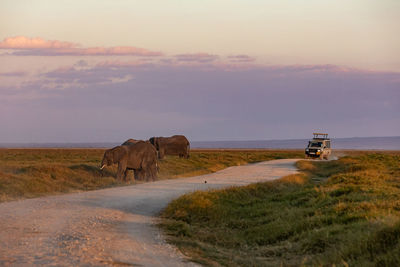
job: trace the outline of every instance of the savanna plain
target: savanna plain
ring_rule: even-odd
[[[297,166],[300,172],[272,182],[253,184],[248,186],[186,194],[170,203],[162,212],[160,225],[168,240],[194,261],[207,266],[400,266],[400,152],[345,151],[337,161],[298,161]],[[99,165],[105,149],[0,149],[0,202],[20,199],[130,185],[143,182],[134,180],[132,173],[128,183],[115,180],[116,167],[100,170]],[[168,157],[160,162],[159,179],[181,178],[210,173],[232,166],[284,158],[304,158],[303,150],[193,150],[189,159]]]
[[[138,183],[141,182],[134,180],[132,171],[128,175],[129,183],[123,182],[115,179],[117,171],[117,165],[100,170],[100,165],[105,149],[0,149],[0,202],[25,198],[39,197],[41,196],[92,190]],[[300,150],[192,150],[190,158],[186,159],[170,156],[159,162],[158,180],[195,176],[214,172],[228,167],[275,159],[290,158],[300,158],[304,156]]]

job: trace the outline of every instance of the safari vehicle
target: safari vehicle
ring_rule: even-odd
[[[305,150],[305,154],[307,158],[315,158],[324,159],[328,160],[330,155],[331,155],[331,141],[328,137],[328,133],[313,133],[314,136],[313,139],[309,141],[308,145]]]

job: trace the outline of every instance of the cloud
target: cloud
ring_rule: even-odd
[[[107,68],[111,68],[109,69],[116,68],[127,68],[141,66],[149,66],[154,65],[146,61],[136,60],[127,61],[115,60],[104,60],[106,61],[101,61],[96,64],[96,67]]]
[[[12,37],[6,38],[1,42],[0,43],[0,48],[3,49],[58,49],[73,48],[78,46],[77,44],[68,42],[63,42],[54,40],[52,41],[46,40],[39,38],[30,38],[22,36],[15,36],[17,37]]]
[[[111,140],[119,140],[120,135],[139,136],[153,136],[159,133],[172,134],[176,132],[187,133],[190,138],[199,140],[228,139],[254,139],[295,138],[303,135],[307,136],[314,129],[323,128],[333,134],[338,133],[342,135],[398,135],[400,129],[398,125],[400,108],[400,73],[359,71],[332,65],[308,65],[274,66],[250,65],[246,67],[226,70],[218,64],[210,64],[212,71],[205,70],[201,64],[137,64],[133,61],[109,61],[93,64],[78,61],[68,67],[45,72],[35,82],[16,89],[10,88],[0,89],[0,108],[4,109],[4,114],[13,114],[13,121],[0,117],[0,124],[11,133],[0,138],[13,140],[12,131],[21,133],[21,139],[29,137],[30,127],[25,124],[27,120],[24,115],[29,114],[33,121],[50,128],[66,127],[70,132],[54,136],[61,138],[85,136],[92,141]],[[16,113],[12,113],[12,108],[20,110]],[[199,123],[189,123],[197,118]],[[50,118],[46,114],[58,114]],[[144,118],[137,114],[148,114]],[[100,128],[102,133],[101,139],[98,133]],[[17,128],[14,122],[21,122]],[[81,65],[85,68],[76,68]]]
[[[90,86],[110,85],[118,83],[125,83],[131,81],[134,77],[132,70],[131,65],[120,65],[107,61],[103,63],[92,66],[85,61],[81,60],[70,66],[62,67],[40,74],[41,82],[37,80],[34,81],[35,86],[39,88],[56,89],[79,88],[86,88]]]
[[[80,60],[70,65],[43,72],[38,77],[33,80],[34,85],[39,88],[55,89],[78,88],[87,88],[88,86],[113,84],[116,83],[127,83],[137,79],[141,80],[144,77],[163,77],[163,82],[154,78],[154,83],[170,83],[169,79],[173,76],[177,79],[183,79],[178,74],[183,76],[188,75],[194,80],[208,72],[211,71],[228,79],[233,79],[229,73],[237,74],[244,79],[236,82],[242,84],[244,80],[250,84],[255,83],[268,83],[268,86],[275,83],[281,83],[285,77],[290,80],[310,80],[312,79],[321,80],[321,77],[329,78],[331,83],[335,83],[335,79],[339,80],[344,77],[348,76],[353,79],[368,79],[368,76],[375,77],[386,77],[387,83],[398,84],[400,75],[393,73],[387,73],[373,72],[342,67],[334,65],[278,65],[278,66],[250,64],[237,64],[220,62],[203,64],[196,62],[193,64],[178,64],[174,61],[168,61],[147,63],[140,60],[121,60],[116,59],[100,61],[90,63],[84,60]],[[285,91],[290,91],[292,86],[285,87],[279,86],[275,87]],[[164,74],[170,72],[175,75],[169,76]],[[249,77],[257,75],[248,81]]]
[[[7,77],[22,77],[27,75],[29,73],[22,71],[16,71],[12,72],[5,72],[1,73],[0,71],[0,76]]]
[[[88,67],[89,65],[90,64],[86,61],[84,60],[80,60],[74,64],[74,66],[79,67]]]
[[[92,141],[117,140],[123,135],[131,137],[183,133],[194,139],[252,139],[295,138],[302,134],[308,135],[314,129],[323,128],[332,133],[336,132],[345,135],[398,135],[400,131],[399,120],[400,108],[400,73],[369,71],[328,64],[322,65],[264,65],[256,62],[255,58],[244,54],[226,56],[203,53],[185,53],[169,55],[133,47],[83,47],[74,43],[19,36],[5,39],[0,43],[0,51],[13,55],[66,56],[61,58],[53,57],[44,59],[17,57],[7,57],[13,64],[6,63],[0,74],[0,113],[13,116],[0,116],[0,124],[9,131],[0,133],[0,140],[14,140],[15,133],[20,133],[21,140],[29,138],[32,129],[38,125],[53,129],[67,129],[68,131],[53,132],[55,138],[66,139],[74,135],[78,141],[81,135]],[[134,55],[139,57],[106,57],[106,56]],[[25,66],[21,69],[10,69],[8,66]],[[37,126],[37,137],[42,132]],[[92,57],[74,58],[79,55]]]
[[[213,62],[220,58],[219,57],[219,56],[206,53],[196,53],[192,54],[183,54],[175,55],[176,60],[180,61],[181,62],[191,62],[204,63]]]
[[[160,52],[151,51],[146,49],[129,46],[103,47],[96,47],[82,48],[80,45],[73,43],[54,40],[45,40],[41,38],[32,38],[21,36],[9,37],[0,42],[0,49],[9,49],[14,50],[11,55],[26,56],[124,56],[128,55],[135,56],[147,56],[151,57],[164,55]]]
[[[255,60],[256,59],[247,55],[231,55],[233,56],[228,56],[228,60],[231,62],[239,63],[240,62],[254,62]]]
[[[79,44],[75,43],[56,40],[46,40],[42,38],[33,38],[22,36],[9,37],[0,42],[0,51],[3,55],[26,56],[91,56],[94,58],[97,56],[137,56],[137,60],[126,64],[138,64],[149,63],[169,65],[176,65],[183,64],[187,65],[194,64],[205,64],[250,63],[256,60],[248,55],[237,55],[225,56],[206,53],[184,53],[171,56],[165,56],[162,52],[152,51],[147,49],[130,46],[98,47],[83,47]],[[82,68],[88,67],[80,65]]]
[[[276,65],[270,66],[270,68],[278,72],[283,72],[281,71],[290,72],[342,72],[340,73],[349,72],[367,72],[364,70],[359,70],[337,65],[329,64],[324,64],[306,65],[302,65],[296,64],[298,65]]]

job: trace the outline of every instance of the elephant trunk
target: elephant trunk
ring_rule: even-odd
[[[101,170],[108,165],[106,164],[107,162],[107,161],[105,157],[104,156],[101,162],[100,169]]]

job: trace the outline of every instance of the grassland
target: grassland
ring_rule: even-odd
[[[169,241],[177,246],[195,261],[210,266],[396,266],[400,266],[400,152],[382,153],[353,153],[336,161],[325,162],[313,161],[299,161],[298,166],[303,173],[286,177],[276,181],[207,192],[197,192],[183,196],[172,202],[162,213],[163,222],[161,226],[169,236]]]
[[[0,202],[5,201],[55,194],[99,189],[116,186],[122,186],[126,184],[116,180],[116,166],[107,168],[102,171],[98,169],[105,149],[0,149]],[[302,151],[242,150],[193,150],[189,159],[182,159],[175,157],[168,157],[160,162],[160,168],[159,179],[166,179],[193,176],[213,172],[231,166],[273,159],[302,157]],[[135,182],[130,174],[131,184]]]

